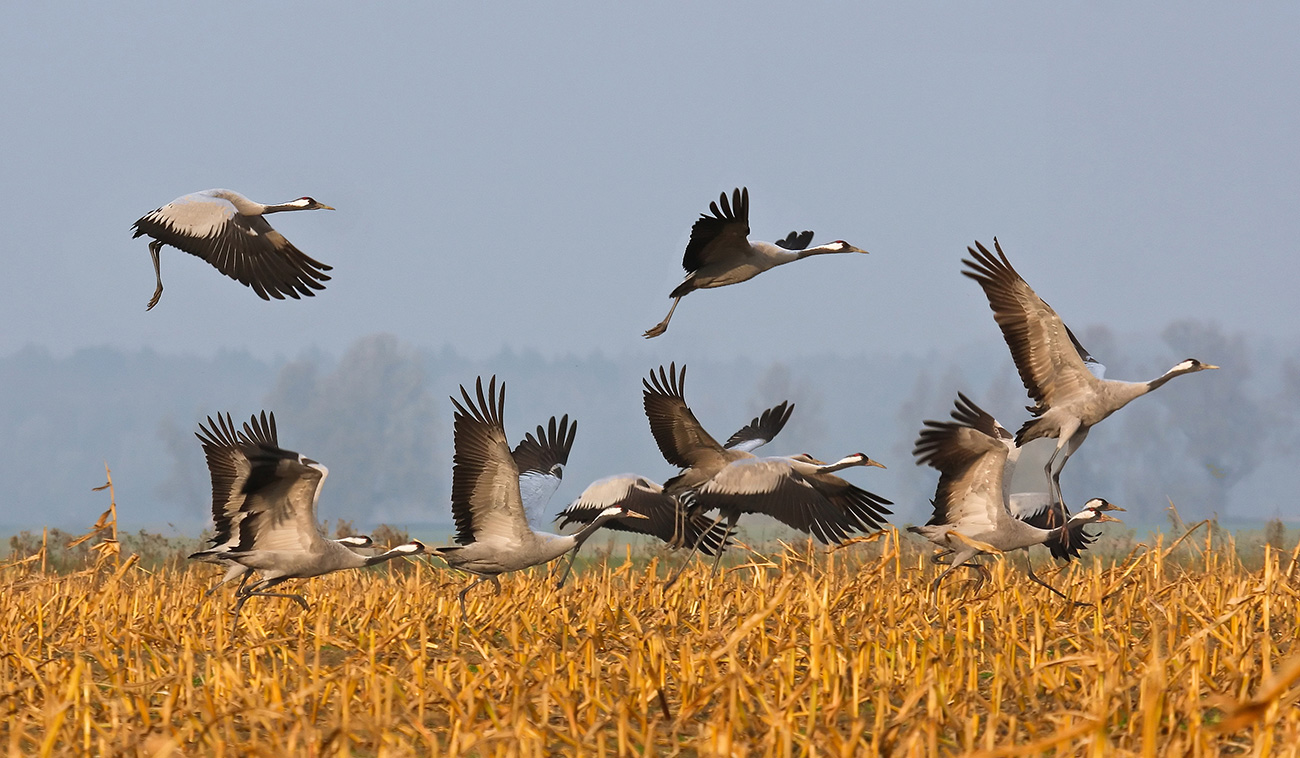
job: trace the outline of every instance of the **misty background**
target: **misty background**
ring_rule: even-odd
[[[641,415],[640,378],[662,363],[688,363],[687,398],[706,427],[723,437],[783,398],[798,406],[771,451],[831,458],[861,450],[890,467],[849,473],[851,480],[898,503],[898,523],[924,520],[935,478],[911,463],[910,448],[923,418],[945,418],[959,388],[1015,428],[1027,401],[979,287],[958,274],[966,245],[998,237],[1012,262],[1118,379],[1150,379],[1189,356],[1224,368],[1176,380],[1097,427],[1062,477],[1070,503],[1100,494],[1131,509],[1127,521],[1159,521],[1171,498],[1186,516],[1296,519],[1290,496],[1300,381],[1296,240],[1300,237],[1300,5],[1172,5],[717,3],[490,5],[128,2],[109,6],[8,5],[0,13],[0,264],[0,529],[87,525],[103,508],[103,463],[112,467],[124,523],[193,532],[207,521],[208,483],[194,429],[209,413],[275,410],[282,443],[330,466],[320,516],[433,527],[450,520],[450,394],[482,373],[507,380],[507,430],[514,441],[555,413],[579,419],[577,442],[554,512],[597,476],[634,470],[661,481],[669,475]],[[161,259],[166,292],[152,313],[143,308],[154,288],[146,241],[130,239],[131,222],[177,196],[226,186],[265,203],[310,195],[340,210],[276,215],[274,225],[307,254],[335,267],[327,289],[314,299],[264,302],[202,261],[168,247]],[[666,312],[692,222],[721,192],[748,186],[754,238],[774,240],[797,228],[866,248],[872,255],[811,258],[740,285],[688,295],[663,338],[639,337]]]
[[[324,462],[331,471],[319,505],[321,518],[350,520],[361,529],[387,522],[434,532],[450,529],[451,405],[447,395],[493,371],[507,382],[506,423],[512,444],[554,415],[568,414],[580,423],[563,486],[546,513],[553,515],[595,478],[634,472],[662,482],[676,472],[659,456],[641,409],[641,380],[654,366],[646,356],[613,358],[596,353],[547,358],[535,352],[504,351],[485,360],[415,347],[388,333],[361,337],[338,356],[314,351],[286,361],[266,361],[228,350],[210,358],[88,348],[61,359],[34,347],[0,359],[0,378],[15,391],[0,401],[0,419],[16,444],[0,462],[0,476],[15,507],[0,522],[0,531],[36,524],[83,527],[107,502],[90,488],[103,482],[103,463],[112,467],[121,518],[125,524],[196,533],[209,521],[210,488],[194,420],[228,409],[239,423],[262,407],[276,411],[282,445]],[[1285,498],[1300,441],[1295,431],[1300,408],[1300,348],[1254,341],[1199,322],[1176,322],[1154,335],[1119,336],[1104,327],[1086,327],[1079,336],[1094,354],[1106,354],[1110,375],[1155,377],[1183,356],[1174,349],[1212,356],[1233,368],[1175,380],[1096,427],[1062,478],[1067,503],[1101,495],[1128,508],[1125,520],[1136,526],[1160,524],[1171,501],[1185,518],[1217,516],[1228,525],[1257,526],[1268,518],[1295,518],[1295,505]],[[846,477],[895,502],[895,525],[926,520],[937,475],[914,465],[909,451],[924,418],[946,419],[958,389],[970,395],[1013,430],[1026,418],[1024,392],[1009,361],[989,361],[1006,349],[996,335],[955,352],[910,356],[813,356],[794,362],[736,359],[692,362],[684,391],[696,415],[721,440],[765,408],[787,399],[797,404],[787,428],[765,450],[778,455],[806,452],[828,460],[861,450],[889,468],[849,470]]]

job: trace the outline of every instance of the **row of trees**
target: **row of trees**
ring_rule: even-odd
[[[674,473],[657,453],[641,412],[640,382],[651,367],[641,358],[614,360],[599,355],[553,359],[508,352],[481,361],[413,348],[386,334],[362,338],[336,359],[316,353],[274,364],[233,352],[206,359],[101,350],[59,359],[31,349],[0,359],[0,379],[10,391],[0,398],[0,426],[13,441],[0,463],[6,485],[0,528],[81,524],[96,506],[89,487],[102,482],[104,460],[114,468],[124,522],[156,527],[170,522],[187,531],[206,521],[210,494],[205,467],[193,434],[197,420],[228,409],[239,422],[262,407],[276,411],[282,444],[324,462],[332,471],[322,497],[322,517],[352,519],[363,529],[378,523],[443,524],[450,522],[451,408],[446,396],[481,374],[498,373],[509,385],[506,418],[512,442],[553,414],[569,413],[581,423],[561,499],[574,497],[586,483],[600,476],[631,471],[661,480]],[[1151,378],[1181,358],[1195,355],[1225,368],[1176,381],[1097,426],[1062,481],[1071,503],[1097,494],[1129,507],[1129,521],[1157,523],[1171,499],[1185,516],[1294,517],[1284,478],[1300,444],[1295,421],[1300,412],[1300,350],[1281,351],[1201,323],[1179,321],[1156,337],[1123,339],[1103,328],[1088,329],[1080,336],[1115,378]],[[763,409],[787,398],[797,405],[790,424],[771,449],[776,453],[808,452],[826,459],[861,450],[890,466],[850,477],[897,503],[898,524],[927,518],[934,473],[912,465],[911,446],[923,418],[945,418],[958,389],[968,393],[1014,430],[1026,417],[1024,392],[1003,346],[992,341],[949,355],[828,357],[791,364],[740,361],[691,363],[686,395],[703,423],[723,437]]]

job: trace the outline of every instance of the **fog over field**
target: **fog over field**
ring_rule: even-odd
[[[641,379],[658,363],[646,354],[546,357],[508,351],[481,360],[410,345],[389,334],[362,337],[338,356],[312,350],[290,360],[264,360],[229,350],[210,358],[164,355],[149,351],[82,350],[62,359],[34,347],[0,358],[0,377],[11,392],[0,398],[0,416],[14,443],[0,462],[0,475],[7,484],[1,529],[87,525],[103,507],[105,496],[89,490],[103,481],[103,463],[112,467],[123,524],[196,533],[208,521],[209,485],[195,428],[206,415],[228,410],[238,422],[263,408],[276,412],[282,445],[321,461],[331,469],[319,507],[323,519],[347,518],[363,529],[385,522],[436,530],[450,524],[451,392],[493,372],[507,382],[506,425],[513,442],[553,415],[568,414],[580,424],[565,480],[547,514],[554,514],[595,478],[631,471],[661,481],[675,473],[654,446],[641,406]],[[1284,498],[1298,446],[1295,423],[1300,414],[1300,347],[1263,344],[1199,323],[1177,323],[1157,335],[1120,338],[1102,327],[1083,330],[1081,337],[1096,354],[1106,354],[1111,376],[1151,378],[1185,356],[1173,348],[1219,360],[1225,369],[1175,381],[1098,426],[1062,477],[1068,503],[1101,495],[1130,509],[1125,520],[1136,525],[1160,523],[1171,499],[1186,519],[1212,516],[1253,526],[1268,518],[1296,519],[1296,505]],[[848,472],[851,481],[896,502],[896,525],[926,519],[936,474],[913,464],[910,451],[922,418],[945,419],[958,390],[966,392],[1013,429],[1025,418],[1025,396],[1001,341],[993,336],[951,354],[814,356],[796,361],[689,359],[685,395],[701,421],[721,440],[765,408],[787,399],[797,404],[788,426],[767,449],[776,455],[806,452],[827,460],[861,450],[889,467]]]

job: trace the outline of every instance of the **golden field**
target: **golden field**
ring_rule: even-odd
[[[1026,579],[1023,554],[991,560],[992,578],[977,590],[968,572],[954,572],[933,603],[925,592],[935,573],[927,548],[892,531],[832,552],[787,549],[772,561],[752,556],[711,578],[705,562],[665,593],[665,564],[620,553],[583,567],[557,592],[544,569],[503,578],[500,596],[487,583],[473,590],[463,619],[455,595],[469,580],[423,560],[285,584],[308,599],[310,613],[283,599],[253,598],[233,634],[228,611],[234,591],[222,589],[191,619],[197,598],[221,573],[209,564],[146,570],[130,556],[103,551],[98,566],[72,575],[47,573],[37,559],[0,567],[0,744],[10,755],[443,755],[476,756],[629,755],[857,756],[862,755],[1292,755],[1300,751],[1296,631],[1300,613],[1293,554],[1266,551],[1257,569],[1243,566],[1231,541],[1216,546],[1200,531],[1175,545],[1161,540],[1055,574],[1036,553],[1039,575],[1094,607],[1070,606]]]

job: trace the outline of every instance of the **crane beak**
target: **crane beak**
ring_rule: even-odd
[[[337,210],[334,207],[323,204],[318,204],[317,209],[333,210]]]
[[[646,515],[639,512],[629,510],[625,512],[624,517],[630,518],[643,519],[649,519],[650,517]]]
[[[1202,364],[1202,368],[1205,369],[1219,369],[1220,367],[1216,365],[1208,364]]]
[[[1100,513],[1097,523],[1106,522],[1110,522],[1123,523],[1119,518],[1113,517],[1105,513]]]
[[[866,254],[869,254],[869,251],[864,250],[851,245],[848,246],[848,251],[851,252]]]
[[[885,465],[868,457],[866,461],[863,465],[870,467],[878,467],[883,469],[887,469]]]

